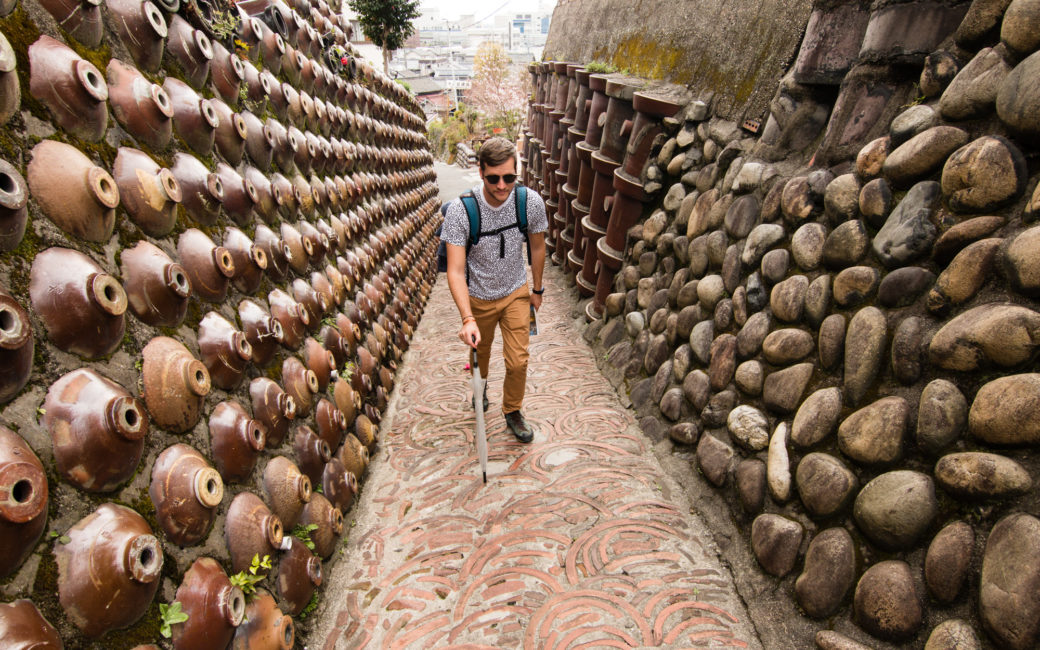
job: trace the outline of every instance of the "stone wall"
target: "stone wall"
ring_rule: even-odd
[[[774,87],[789,66],[797,50],[812,3],[808,0],[768,0],[753,3],[718,0],[699,0],[677,3],[666,0],[646,0],[636,3],[619,0],[565,0],[558,3],[554,11],[544,52],[547,60],[592,62],[597,61],[648,79],[664,80],[688,86],[703,95],[714,93],[716,114],[737,121],[764,118]]]
[[[587,334],[648,435],[684,459],[711,487],[741,542],[720,544],[729,558],[747,548],[761,577],[745,595],[766,641],[821,647],[1033,648],[1040,644],[1040,518],[1036,347],[1040,343],[1037,144],[1040,133],[1040,2],[1034,1],[815,3],[795,63],[783,80],[762,91],[773,95],[767,125],[757,134],[713,110],[711,88],[661,88],[622,75],[591,75],[577,64],[533,64],[536,89],[527,133],[528,183],[541,189],[551,209],[553,261],[570,268],[590,322]],[[777,592],[787,601],[778,614],[754,609],[763,592]],[[570,13],[595,3],[568,3]]]
[[[434,278],[436,191],[422,113],[412,96],[357,57],[349,45],[338,1],[211,3],[110,0],[106,3],[4,0],[0,7],[0,598],[0,633],[3,647],[127,648],[151,643],[180,648],[246,646],[261,627],[277,628],[281,641],[301,645],[319,596],[322,565],[342,558],[340,542],[349,532],[349,509],[362,480],[394,376]],[[188,616],[163,633],[163,609],[175,604]]]

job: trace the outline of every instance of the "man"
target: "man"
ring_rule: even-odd
[[[528,288],[526,268],[525,236],[519,229],[516,207],[516,149],[507,139],[495,137],[485,141],[478,154],[479,170],[482,183],[473,190],[480,217],[480,238],[467,252],[470,235],[469,217],[461,200],[451,201],[445,216],[441,238],[447,245],[447,276],[450,290],[463,321],[458,334],[461,340],[476,349],[482,377],[487,378],[491,347],[496,326],[501,327],[506,371],[503,387],[502,409],[508,429],[522,442],[531,442],[534,434],[521,413],[525,390],[529,340],[530,306],[539,309],[542,303],[545,244],[544,234],[548,227],[544,203],[536,191],[527,190],[527,236],[530,253],[533,287]],[[483,406],[489,408],[485,391]]]

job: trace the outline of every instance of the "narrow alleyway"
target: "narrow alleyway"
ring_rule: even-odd
[[[401,370],[359,504],[354,511],[344,557],[327,580],[318,622],[308,648],[399,648],[760,647],[730,577],[711,551],[710,535],[664,473],[630,414],[621,405],[570,317],[574,300],[557,268],[547,269],[546,300],[540,315],[540,333],[532,339],[525,414],[537,429],[533,444],[520,445],[506,429],[499,404],[503,370],[498,340],[492,355],[487,425],[490,451],[488,485],[482,485],[473,439],[474,425],[464,347],[456,338],[457,316],[443,274],[439,279]]]

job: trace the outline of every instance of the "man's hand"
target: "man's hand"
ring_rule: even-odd
[[[536,311],[540,309],[542,302],[543,297],[541,294],[531,293],[530,296],[530,303]]]
[[[481,339],[479,329],[475,320],[470,319],[465,322],[460,329],[458,335],[463,342],[475,349],[479,344]]]

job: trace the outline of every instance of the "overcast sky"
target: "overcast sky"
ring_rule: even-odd
[[[538,10],[540,6],[550,12],[555,4],[555,0],[421,0],[420,9],[424,9],[428,7],[438,9],[442,18],[452,19],[463,15],[474,14],[476,21],[503,12],[514,13],[533,12]]]

